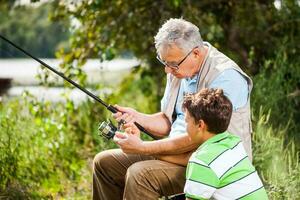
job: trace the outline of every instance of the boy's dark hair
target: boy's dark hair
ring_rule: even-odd
[[[230,101],[223,93],[223,89],[203,89],[197,93],[193,94],[189,94],[185,95],[183,105],[183,109],[187,110],[194,119],[196,123],[197,122],[202,119],[207,126],[208,131],[216,134],[221,133],[227,130],[231,118],[232,112],[232,105]]]

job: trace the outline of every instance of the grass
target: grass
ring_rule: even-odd
[[[113,144],[97,142],[100,139],[93,139],[97,137],[97,122],[86,120],[90,118],[91,106],[88,102],[76,108],[70,101],[66,105],[60,104],[53,105],[48,102],[37,102],[31,97],[26,96],[23,100],[16,99],[0,104],[0,198],[28,198],[32,199],[51,198],[86,198],[90,197],[91,179],[91,159],[96,149],[104,149],[109,148]]]
[[[105,141],[97,135],[97,127],[99,122],[105,120],[109,114],[104,112],[103,108],[91,102],[85,102],[78,106],[69,101],[65,104],[52,104],[48,102],[38,102],[26,93],[22,99],[15,99],[0,103],[0,198],[12,199],[91,199],[91,187],[92,177],[91,166],[94,155],[99,151],[115,147],[113,143]],[[269,123],[270,113],[265,113],[261,111],[255,116],[254,121],[253,147],[254,151],[254,163],[259,172],[267,190],[270,199],[300,199],[300,181],[299,152],[297,152],[295,142],[286,138],[288,125],[275,129]]]
[[[265,114],[260,111],[254,129],[255,131],[253,137],[254,163],[264,183],[270,199],[300,199],[300,173],[299,156],[300,152],[296,150],[296,145],[294,141],[286,138],[288,127],[287,125],[274,129],[269,123],[270,112]]]

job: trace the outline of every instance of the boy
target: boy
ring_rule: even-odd
[[[186,181],[184,191],[187,199],[252,199],[261,200],[268,199],[266,192],[260,179],[255,169],[252,165],[244,149],[241,141],[239,137],[226,132],[228,126],[230,121],[232,110],[232,105],[221,89],[204,89],[197,93],[186,95],[183,104],[183,108],[185,112],[185,120],[187,124],[187,131],[190,139],[202,145],[193,153],[189,160],[186,173]]]

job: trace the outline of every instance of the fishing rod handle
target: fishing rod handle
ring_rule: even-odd
[[[136,122],[133,123],[138,127],[138,129],[146,134],[156,140],[160,139],[149,132],[142,126],[138,123]]]
[[[111,105],[108,105],[106,108],[113,113],[115,113],[119,112],[117,108]]]
[[[140,131],[144,132],[146,134],[156,140],[158,139],[160,138],[158,138],[145,129],[145,128],[138,123],[136,122],[134,122],[134,123]],[[117,108],[111,105],[109,105],[108,104],[107,109],[113,113],[121,112],[117,109]]]

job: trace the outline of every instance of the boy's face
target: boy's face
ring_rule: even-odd
[[[185,111],[185,118],[186,126],[186,130],[188,134],[191,139],[192,140],[196,142],[200,140],[201,140],[201,131],[202,133],[199,122],[195,122],[195,120],[186,109]]]

